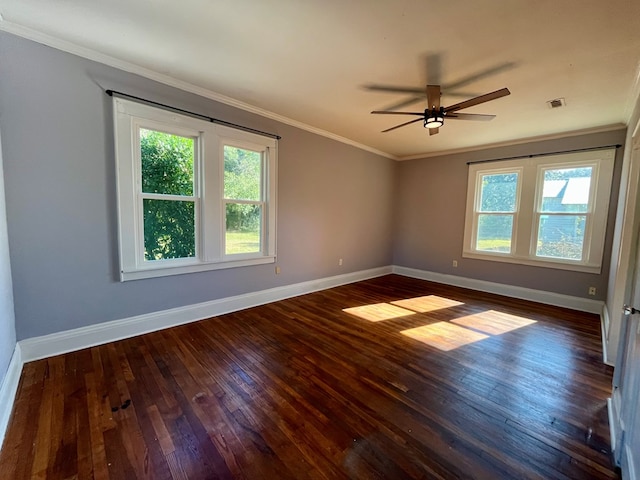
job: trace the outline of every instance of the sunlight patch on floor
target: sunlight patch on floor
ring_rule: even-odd
[[[455,307],[455,306],[464,305],[464,303],[435,295],[429,295],[427,296],[415,297],[391,302],[392,304],[415,311],[416,312],[423,313],[441,309]]]
[[[498,335],[532,324],[537,321],[493,310],[489,310],[484,312],[479,313],[458,318],[452,319],[451,322],[461,326],[471,328],[492,335]]]
[[[400,331],[401,334],[444,351],[447,351],[494,336],[499,335],[536,323],[535,320],[494,310],[489,310],[456,318]],[[460,306],[465,303],[443,297],[432,295],[423,296],[398,300],[387,303],[378,303],[343,309],[344,312],[371,322],[378,322]]]
[[[444,351],[452,350],[490,337],[486,335],[448,322],[438,322],[432,324],[401,331],[400,333],[404,335]]]
[[[386,303],[379,303],[377,304],[373,304],[350,308],[343,309],[344,312],[372,322],[377,322],[410,315],[415,315],[417,312]]]

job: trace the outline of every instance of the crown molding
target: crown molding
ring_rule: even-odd
[[[162,73],[131,63],[47,34],[4,20],[0,15],[0,30],[50,47],[65,52],[121,70],[191,93],[288,125],[384,157],[394,160],[399,160],[396,156],[332,133],[235,99]]]
[[[446,156],[456,154],[481,151],[495,148],[518,145],[537,142],[566,138],[584,135],[600,133],[618,130],[626,128],[625,124],[616,124],[573,131],[525,138],[511,141],[500,142],[470,147],[432,152],[401,157],[398,158],[398,161],[403,161]]]

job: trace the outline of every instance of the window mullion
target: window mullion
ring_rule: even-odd
[[[216,262],[222,259],[222,234],[219,229],[222,224],[222,212],[224,207],[221,203],[222,193],[222,181],[223,175],[222,154],[220,142],[212,127],[204,132],[202,140],[202,151],[200,156],[201,190],[202,203],[201,208],[202,217],[204,220],[201,234],[203,247],[202,252],[204,262]]]
[[[515,234],[516,244],[515,253],[515,257],[526,258],[530,257],[533,242],[532,237],[535,233],[534,223],[537,216],[535,199],[536,193],[536,167],[528,160],[525,165],[521,168],[521,188],[519,198],[519,212],[517,220],[517,228]]]

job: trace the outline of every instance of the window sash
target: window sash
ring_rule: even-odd
[[[501,255],[508,255],[513,252],[515,244],[515,233],[518,223],[522,172],[520,168],[494,168],[476,172],[473,190],[475,193],[472,207],[473,211],[473,229],[471,238],[465,238],[465,243],[472,246],[473,251],[480,252],[483,254],[500,256]],[[496,210],[487,211],[481,209],[484,177],[495,175],[516,175],[515,201],[511,210],[500,211]],[[508,215],[512,217],[511,226],[510,245],[508,251],[497,249],[484,249],[478,248],[479,242],[480,219],[481,215]]]
[[[135,161],[135,171],[138,202],[137,200],[138,212],[136,218],[136,231],[137,255],[136,262],[139,267],[148,267],[157,268],[168,265],[185,265],[192,264],[200,258],[202,246],[201,237],[201,210],[200,167],[202,163],[201,152],[202,135],[200,131],[175,127],[158,122],[141,119],[135,119],[133,125],[136,140]],[[193,139],[193,176],[192,195],[187,195],[160,193],[145,192],[143,188],[144,183],[141,133],[142,129]],[[154,200],[174,202],[192,202],[194,206],[194,235],[193,239],[194,245],[194,255],[150,260],[146,258],[145,217],[144,206],[145,200]]]
[[[514,213],[504,212],[477,212],[476,217],[475,246],[475,250],[482,252],[489,252],[497,254],[505,253],[508,254],[513,250],[514,228],[516,215]],[[481,238],[482,224],[486,222],[482,222],[483,217],[488,219],[492,217],[495,219],[501,217],[507,219],[508,229],[508,235],[504,235],[501,237],[494,237],[493,239]],[[480,248],[480,242],[487,244],[484,248]],[[505,249],[504,242],[508,240],[508,248]],[[501,233],[506,233],[506,230]]]
[[[248,205],[258,207],[260,214],[258,235],[259,247],[258,251],[254,252],[227,253],[227,237],[229,233],[229,230],[225,228],[224,242],[222,250],[224,257],[228,259],[239,258],[252,258],[265,255],[265,251],[268,243],[265,233],[265,202],[259,201],[253,201],[229,199],[224,199],[225,227],[227,223],[226,213],[228,205],[233,204]]]
[[[544,255],[539,252],[542,240],[540,234],[542,217],[550,217],[546,220],[548,221],[555,217],[556,218],[562,220],[562,217],[573,218],[577,219],[581,217],[584,218],[585,227],[590,221],[590,216],[585,213],[556,213],[542,212],[540,213],[536,213],[536,229],[535,240],[532,244],[532,255],[539,258],[550,259],[563,259],[569,261],[585,261],[585,248],[588,244],[585,233],[586,233],[586,227],[583,231],[579,258],[575,258],[558,255]],[[565,245],[570,244],[565,248],[569,248],[571,243],[564,240]],[[548,248],[552,248],[553,242],[549,242]],[[560,234],[560,239],[562,244],[562,234]]]

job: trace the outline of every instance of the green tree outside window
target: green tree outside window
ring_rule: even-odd
[[[194,257],[196,253],[195,231],[194,170],[194,139],[177,135],[146,129],[140,129],[140,141],[142,172],[142,192],[148,194],[184,196],[186,200],[147,198],[143,199],[144,221],[144,248],[145,261]]]

